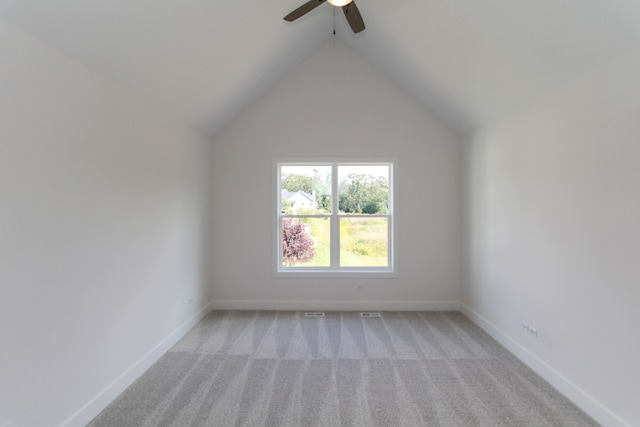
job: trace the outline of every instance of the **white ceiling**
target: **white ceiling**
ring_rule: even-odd
[[[576,77],[640,46],[640,0],[356,0],[368,28],[357,36],[351,33],[340,10],[336,16],[337,37],[365,58],[456,132],[461,134],[519,108]],[[94,70],[213,134],[332,37],[334,7],[326,3],[292,24],[281,18],[307,0],[0,0],[0,16]]]

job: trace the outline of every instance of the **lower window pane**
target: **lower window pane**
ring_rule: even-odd
[[[282,218],[282,234],[283,266],[309,267],[316,266],[321,266],[325,267],[330,266],[330,219],[327,217],[323,218]]]
[[[350,217],[340,219],[340,265],[344,267],[360,267],[371,266],[388,267],[389,262],[388,257],[388,218],[372,218],[366,217],[358,218]]]

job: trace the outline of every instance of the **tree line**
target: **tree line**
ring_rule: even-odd
[[[389,183],[385,177],[377,177],[372,175],[351,173],[338,184],[338,208],[340,212],[355,214],[388,214],[388,205]],[[286,174],[281,177],[281,188],[293,192],[302,191],[312,195],[315,189],[315,196],[318,208],[327,213],[331,212],[330,186],[327,177],[315,171],[314,177],[300,174]]]

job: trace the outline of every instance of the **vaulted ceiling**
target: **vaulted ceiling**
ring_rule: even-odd
[[[307,0],[0,0],[0,17],[85,65],[213,135],[331,37],[335,21],[336,37],[353,49],[457,133],[461,134],[522,107],[587,72],[640,46],[640,2],[636,0],[355,0],[368,28],[363,33],[352,35],[340,10],[326,3],[291,24],[281,18]]]

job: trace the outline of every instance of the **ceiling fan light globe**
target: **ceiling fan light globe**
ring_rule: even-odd
[[[338,7],[342,7],[347,5],[353,1],[351,0],[327,0],[327,2],[334,6]]]

